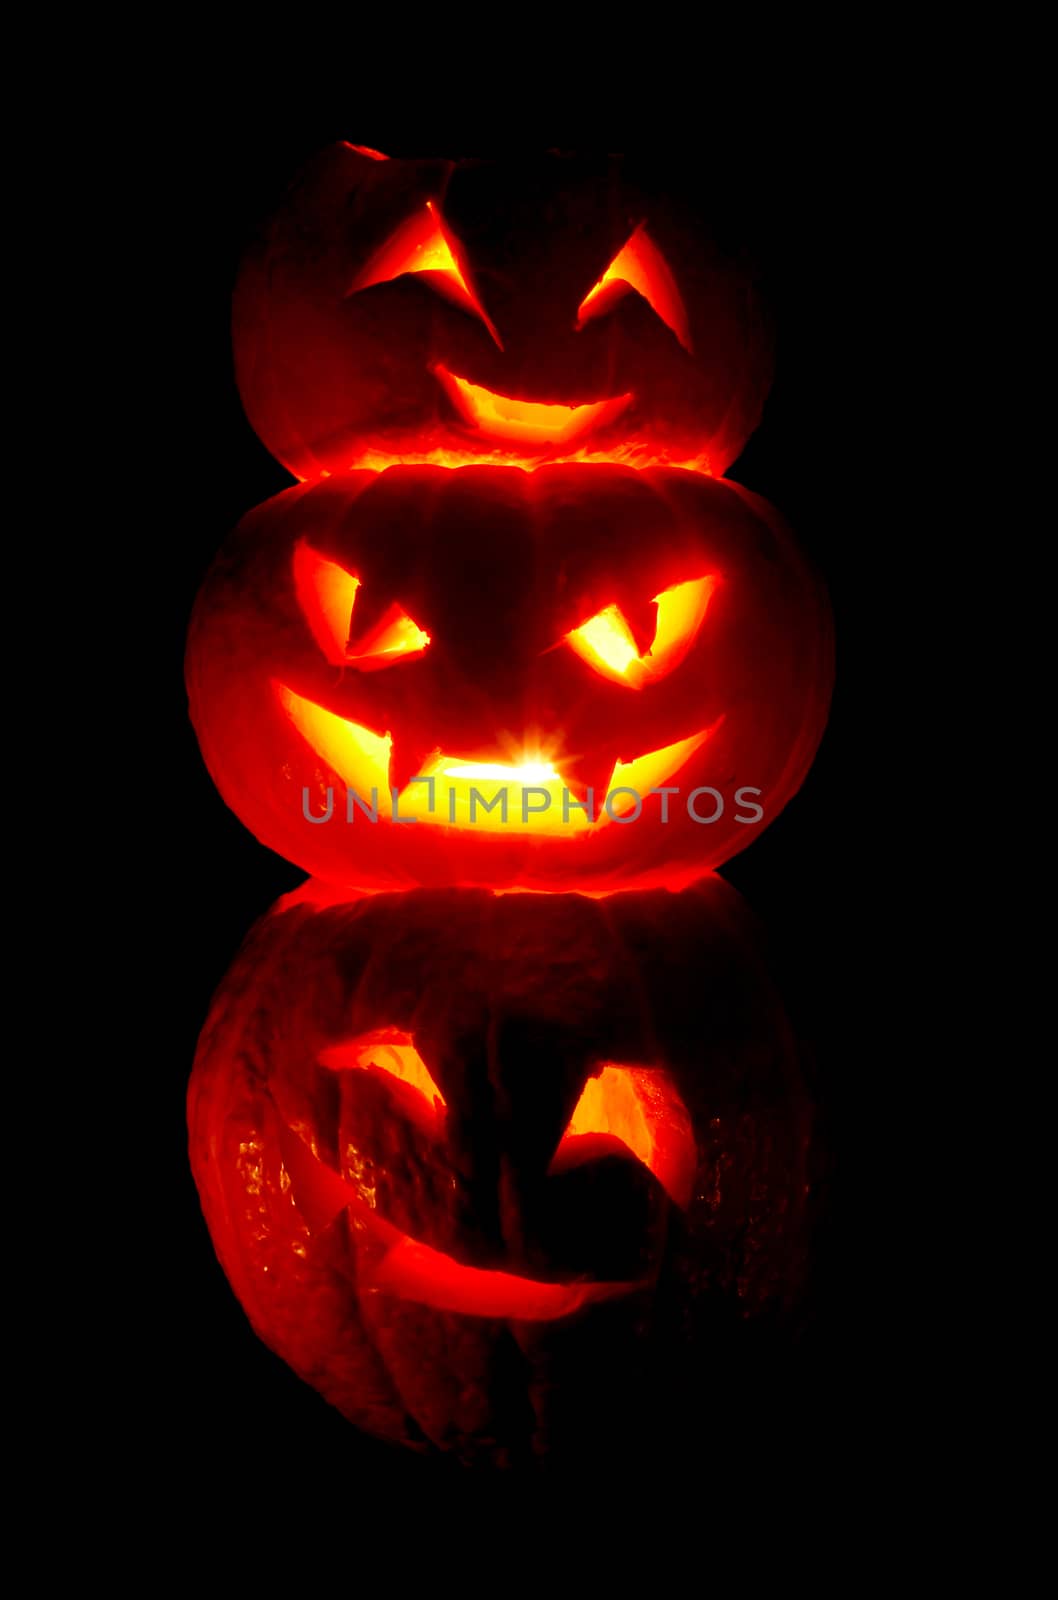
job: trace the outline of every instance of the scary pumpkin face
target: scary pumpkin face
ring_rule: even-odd
[[[826,600],[769,507],[746,492],[690,472],[575,465],[537,469],[398,467],[290,491],[247,516],[206,581],[192,621],[187,662],[191,712],[207,764],[224,798],[262,841],[321,878],[363,889],[408,883],[596,889],[686,883],[744,847],[798,789],[825,724],[831,669]]]
[[[549,156],[502,163],[392,160],[341,143],[321,153],[307,168],[241,271],[234,298],[234,347],[239,388],[249,420],[270,451],[299,478],[400,462],[540,462],[575,459],[681,465],[720,475],[734,459],[758,421],[771,376],[770,348],[750,272],[720,252],[692,210],[654,192],[653,179],[616,158]]]
[[[632,1440],[639,1423],[690,1426],[696,1404],[716,1412],[718,1382],[737,1389],[746,1324],[775,1327],[796,1303],[804,1272],[811,1118],[787,1024],[732,891],[715,877],[681,895],[495,896],[476,890],[418,891],[340,903],[315,883],[280,903],[253,933],[216,999],[202,1036],[188,1100],[193,1171],[218,1256],[257,1333],[351,1421],[389,1439],[456,1449],[464,1458],[509,1461]]]

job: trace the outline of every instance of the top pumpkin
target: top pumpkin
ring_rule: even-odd
[[[312,160],[240,270],[234,298],[234,346],[237,381],[249,420],[268,449],[303,481],[346,469],[407,463],[523,465],[578,459],[681,466],[722,475],[757,424],[771,378],[770,342],[750,272],[711,242],[690,208],[656,194],[619,158],[551,155],[498,162],[393,159],[338,143]]]

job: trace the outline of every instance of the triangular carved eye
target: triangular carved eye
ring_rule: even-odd
[[[365,671],[388,665],[400,657],[422,653],[430,642],[430,636],[415,623],[399,604],[394,603],[363,636],[350,638],[346,660]]]
[[[581,328],[592,319],[608,312],[630,291],[635,291],[647,302],[689,353],[693,353],[686,310],[672,273],[666,261],[641,224],[614,258],[602,276],[585,297],[578,308],[576,327]]]
[[[707,576],[673,586],[656,596],[657,620],[655,635],[650,648],[641,655],[628,623],[617,604],[605,608],[566,636],[571,648],[601,675],[636,689],[658,680],[672,670],[684,657],[697,636],[718,581],[715,576]]]
[[[410,1120],[427,1132],[435,1134],[443,1123],[446,1107],[445,1100],[416,1048],[411,1034],[394,1028],[384,1028],[364,1033],[321,1051],[318,1058],[321,1065],[335,1072],[355,1070],[371,1072],[386,1079],[395,1098]]]
[[[336,666],[350,666],[369,671],[387,666],[407,655],[421,654],[430,643],[430,636],[395,602],[359,636],[353,630],[354,608],[361,580],[337,563],[320,555],[302,540],[294,551],[294,585],[298,603],[326,660]]]
[[[471,312],[484,323],[497,345],[503,349],[499,335],[470,284],[468,274],[460,263],[458,246],[447,230],[434,203],[428,200],[424,209],[405,220],[368,262],[346,292],[346,297],[374,286],[410,274],[421,274],[431,286],[463,309]]]
[[[692,1199],[697,1161],[697,1152],[690,1117],[678,1091],[665,1071],[637,1066],[606,1063],[588,1080],[549,1168],[554,1174],[614,1152],[622,1146],[651,1171],[676,1205],[686,1209]]]

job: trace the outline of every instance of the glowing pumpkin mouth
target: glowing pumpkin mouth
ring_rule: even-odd
[[[497,394],[456,375],[439,363],[432,369],[464,420],[490,438],[539,447],[567,445],[592,430],[608,425],[621,413],[633,398],[632,392],[596,402],[576,405],[554,404],[520,400]]]
[[[284,1126],[280,1128],[280,1148],[295,1202],[312,1231],[326,1227],[345,1209],[355,1230],[385,1249],[375,1268],[357,1272],[362,1290],[387,1293],[443,1311],[477,1316],[529,1321],[551,1321],[568,1316],[590,1304],[622,1296],[644,1285],[635,1282],[585,1281],[567,1284],[543,1282],[513,1274],[466,1266],[447,1254],[414,1240],[377,1214],[354,1187],[316,1157],[300,1137]]]
[[[392,814],[402,820],[504,833],[575,836],[607,826],[615,819],[635,811],[652,789],[662,786],[698,751],[719,725],[719,721],[705,730],[627,762],[616,761],[605,790],[593,796],[594,818],[585,809],[585,791],[576,792],[548,759],[537,756],[516,762],[467,762],[437,751],[396,797]],[[391,796],[390,767],[393,739],[335,714],[278,683],[274,686],[284,710],[299,733],[365,807],[377,808]]]

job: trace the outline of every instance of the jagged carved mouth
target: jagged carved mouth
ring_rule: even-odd
[[[526,401],[500,395],[455,374],[438,363],[432,370],[465,422],[490,438],[530,446],[565,446],[609,424],[621,414],[634,397],[632,392],[594,402],[572,405]]]
[[[438,1310],[466,1315],[532,1321],[551,1321],[566,1317],[588,1305],[624,1295],[642,1286],[638,1283],[610,1281],[547,1282],[501,1271],[475,1268],[412,1238],[379,1215],[359,1194],[355,1187],[316,1157],[298,1135],[283,1126],[280,1132],[281,1154],[298,1208],[313,1231],[325,1227],[346,1209],[353,1227],[383,1251],[376,1265],[358,1271],[362,1289],[388,1294]]]
[[[321,1160],[301,1134],[280,1123],[280,1150],[294,1202],[312,1232],[326,1228],[344,1211],[355,1234],[368,1246],[357,1265],[360,1288],[463,1315],[548,1322],[570,1315],[588,1305],[622,1296],[650,1283],[649,1276],[633,1281],[582,1279],[567,1283],[541,1280],[500,1270],[474,1267],[407,1234],[379,1213],[373,1187],[367,1192]],[[698,1154],[689,1118],[680,1094],[666,1073],[607,1063],[589,1079],[548,1169],[555,1174],[614,1154],[642,1162],[675,1205],[684,1210],[691,1202]],[[335,1072],[366,1070],[394,1094],[392,1109],[431,1138],[443,1135],[446,1110],[444,1098],[415,1048],[412,1035],[386,1027],[325,1048],[319,1055],[320,1066]]]
[[[602,828],[636,811],[651,790],[663,786],[706,743],[720,722],[689,737],[625,762],[615,761],[605,789],[593,794],[589,813],[586,789],[561,773],[547,756],[526,757],[514,762],[469,762],[437,749],[398,793],[394,812],[389,774],[394,739],[332,712],[276,682],[275,689],[287,717],[317,755],[339,776],[349,792],[376,810],[379,817],[397,814],[401,819],[501,833],[574,836]]]

